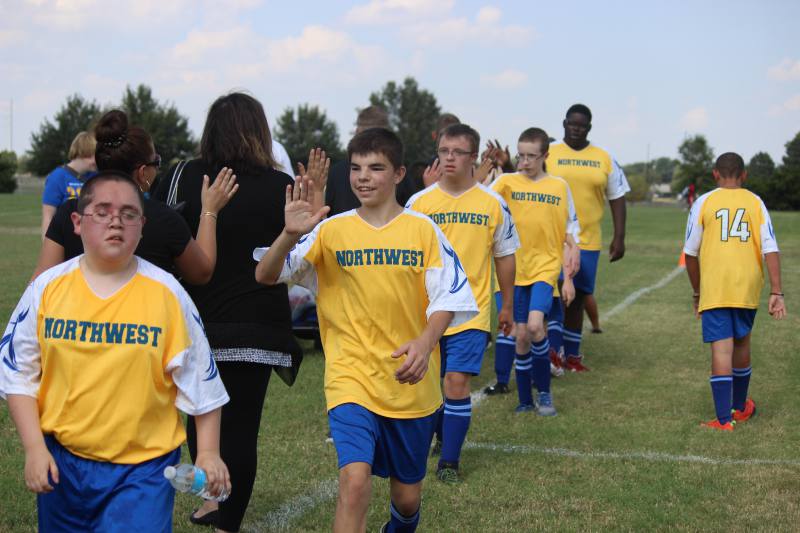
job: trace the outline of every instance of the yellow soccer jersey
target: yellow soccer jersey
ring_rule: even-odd
[[[454,248],[466,272],[480,311],[477,317],[460,325],[448,328],[445,335],[450,335],[469,329],[490,331],[492,266],[492,257],[501,257],[513,254],[521,245],[507,204],[497,193],[478,183],[457,197],[449,194],[441,189],[437,183],[426,189],[417,193],[408,200],[406,207],[430,217],[440,228]]]
[[[699,311],[724,307],[756,309],[764,282],[763,265],[763,254],[778,252],[778,248],[768,211],[759,197],[746,189],[718,188],[699,197],[692,207],[687,225],[684,253],[699,257],[700,273],[700,290]]]
[[[438,345],[431,355],[428,371],[418,384],[399,384],[394,375],[406,357],[392,358],[394,350],[419,336],[426,326],[428,317],[435,311],[454,311],[455,315],[452,324],[456,326],[474,317],[478,311],[466,275],[456,254],[437,226],[425,216],[409,210],[404,211],[383,227],[374,228],[352,210],[325,220],[299,241],[286,258],[279,281],[292,281],[317,292],[317,307],[322,342],[325,353],[325,391],[328,410],[347,402],[358,404],[379,415],[394,418],[416,418],[432,414],[442,403],[440,387],[440,359]],[[258,261],[265,251],[258,248],[253,255]]]
[[[172,275],[138,258],[138,271],[131,280],[110,297],[101,299],[89,287],[79,267],[80,256],[47,270],[29,286],[16,309],[3,337],[0,353],[3,363],[0,393],[37,397],[42,431],[53,436],[72,453],[87,459],[123,464],[137,464],[163,455],[177,448],[186,438],[177,407],[190,415],[204,414],[229,401],[203,332],[199,315],[191,300]]]
[[[535,181],[520,173],[501,175],[491,186],[507,203],[518,230],[521,246],[516,255],[516,274],[515,285],[524,286],[543,281],[555,287],[563,262],[563,248],[567,233],[577,236],[580,230],[569,186],[563,179],[549,175]]]
[[[580,248],[587,250],[600,250],[602,246],[601,221],[603,214],[605,197],[611,200],[623,197],[630,189],[623,171],[607,151],[591,144],[582,150],[575,151],[565,143],[561,142],[550,145],[546,166],[548,173],[562,177],[568,184],[574,197],[577,215],[581,225],[580,240]]]

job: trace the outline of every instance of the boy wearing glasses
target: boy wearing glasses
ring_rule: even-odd
[[[563,142],[552,145],[546,160],[548,171],[565,179],[574,195],[577,214],[581,224],[580,237],[580,271],[575,274],[575,299],[570,305],[566,306],[563,331],[564,350],[566,357],[566,369],[577,373],[588,370],[582,363],[581,347],[585,296],[594,293],[596,275],[601,246],[601,221],[606,197],[611,210],[614,230],[609,252],[610,262],[620,260],[626,251],[624,246],[626,208],[624,194],[630,190],[623,171],[607,151],[590,143],[587,138],[591,128],[592,113],[584,104],[575,104],[569,108],[563,121],[564,133]],[[554,359],[554,363],[560,363],[559,359]]]
[[[503,174],[490,186],[506,201],[517,224],[521,242],[517,257],[514,297],[514,319],[516,323],[516,348],[515,365],[519,404],[515,411],[522,412],[536,410],[540,416],[555,416],[550,387],[551,378],[549,353],[550,349],[544,319],[551,311],[554,291],[564,264],[564,282],[560,293],[567,303],[575,295],[571,279],[579,265],[576,243],[579,226],[569,186],[563,179],[548,174],[544,162],[548,155],[549,137],[543,129],[529,128],[520,135],[518,143],[518,173]],[[539,392],[535,405],[531,388],[532,379]]]
[[[6,401],[25,450],[25,480],[28,488],[36,493],[40,531],[171,531],[174,491],[162,474],[164,467],[180,463],[180,445],[186,438],[178,409],[196,416],[200,452],[195,463],[206,471],[212,494],[231,489],[227,469],[219,455],[220,407],[229,400],[217,372],[194,304],[173,276],[134,255],[144,221],[142,195],[129,176],[108,170],[84,183],[76,213],[72,214],[75,231],[82,238],[85,254],[46,270],[29,285],[13,314],[0,344],[0,394]]]
[[[461,260],[481,313],[469,322],[448,328],[440,342],[444,388],[444,407],[439,419],[436,448],[442,452],[437,467],[437,478],[448,483],[457,483],[460,454],[471,420],[470,378],[479,374],[485,349],[490,335],[492,257],[494,261],[504,304],[498,314],[499,327],[506,335],[511,331],[515,267],[514,253],[519,247],[519,239],[507,204],[498,194],[475,180],[473,170],[480,142],[479,134],[467,124],[454,124],[444,129],[439,136],[438,161],[441,177],[438,182],[411,197],[405,207],[429,216],[442,230]]]

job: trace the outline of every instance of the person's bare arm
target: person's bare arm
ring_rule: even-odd
[[[431,353],[454,317],[454,313],[450,311],[437,311],[432,313],[421,335],[397,348],[392,354],[393,359],[406,355],[405,360],[395,373],[395,378],[401,383],[415,384],[422,380],[427,370]]]
[[[36,493],[44,493],[51,492],[53,488],[48,479],[48,474],[54,483],[59,483],[59,472],[55,461],[46,446],[39,422],[39,413],[37,399],[30,396],[15,394],[9,394],[7,397],[9,412],[15,425],[24,449],[25,457],[24,475],[27,488]]]
[[[212,411],[194,416],[197,436],[197,452],[195,464],[206,472],[209,492],[214,496],[220,495],[223,491],[227,493],[231,493],[231,484],[228,470],[220,455],[220,431],[221,407]]]
[[[52,219],[55,214],[57,207],[46,204],[42,204],[41,238],[44,240],[48,228]]]
[[[621,197],[613,200],[609,200],[609,205],[612,213],[613,229],[613,238],[609,250],[610,263],[622,259],[625,253],[626,210],[625,196]]]
[[[312,211],[317,213],[325,204],[325,193],[331,161],[326,155],[326,152],[320,148],[314,148],[309,152],[308,169],[305,168],[301,162],[298,162],[298,169],[301,176],[306,176],[310,181],[308,185],[314,187],[315,193],[313,196]]]
[[[776,319],[783,319],[787,314],[781,281],[780,260],[780,256],[778,252],[766,253],[764,257],[770,281],[770,295],[768,303],[769,314]]]
[[[514,325],[513,310],[514,285],[515,277],[515,254],[494,258],[495,264],[495,268],[502,297],[502,307],[498,312],[498,328],[505,335],[510,335]]]
[[[52,267],[63,262],[65,254],[64,247],[49,238],[45,237],[43,241],[36,267],[32,276],[31,280],[35,279],[39,274]]]
[[[699,317],[698,309],[700,293],[700,276],[699,261],[697,257],[686,254],[685,259],[686,270],[688,275],[693,292],[693,306],[695,315]]]

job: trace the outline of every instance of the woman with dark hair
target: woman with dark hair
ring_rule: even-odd
[[[146,199],[144,206],[145,223],[142,230],[142,238],[134,254],[181,277],[188,283],[203,284],[210,279],[215,267],[217,254],[216,215],[237,191],[236,178],[230,168],[222,168],[213,185],[208,185],[208,176],[203,176],[202,197],[203,211],[215,215],[203,217],[197,231],[197,240],[193,236],[183,217],[159,201]],[[161,157],[156,153],[152,139],[144,129],[129,125],[127,115],[120,110],[111,110],[102,117],[95,128],[96,145],[95,158],[99,171],[116,170],[129,174],[142,193],[147,193],[155,178],[161,163]],[[75,235],[70,215],[77,210],[77,198],[60,205],[47,230],[34,276],[55,265],[83,253],[83,247],[80,237]]]
[[[207,502],[191,516],[192,523],[214,525],[222,531],[238,531],[249,502],[257,468],[257,440],[265,396],[272,369],[291,386],[301,361],[301,351],[292,334],[291,318],[286,285],[265,286],[256,282],[253,249],[273,242],[283,229],[286,186],[294,182],[290,176],[274,169],[270,132],[263,108],[254,97],[242,93],[233,93],[218,98],[210,107],[201,140],[201,157],[169,172],[156,191],[155,197],[185,204],[181,213],[192,228],[205,216],[201,200],[203,176],[231,166],[237,170],[238,183],[242,190],[219,216],[217,223],[219,242],[216,269],[209,283],[201,287],[186,287],[198,307],[221,377],[232,399],[222,411],[221,454],[229,469],[234,490],[227,500],[219,504]],[[195,453],[194,425],[190,416],[188,427],[188,442],[193,458]]]

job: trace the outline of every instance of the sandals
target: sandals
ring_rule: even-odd
[[[218,516],[218,510],[211,511],[199,517],[195,516],[195,513],[201,509],[199,508],[191,512],[189,519],[192,524],[203,526],[212,526],[216,525],[217,520]]]

